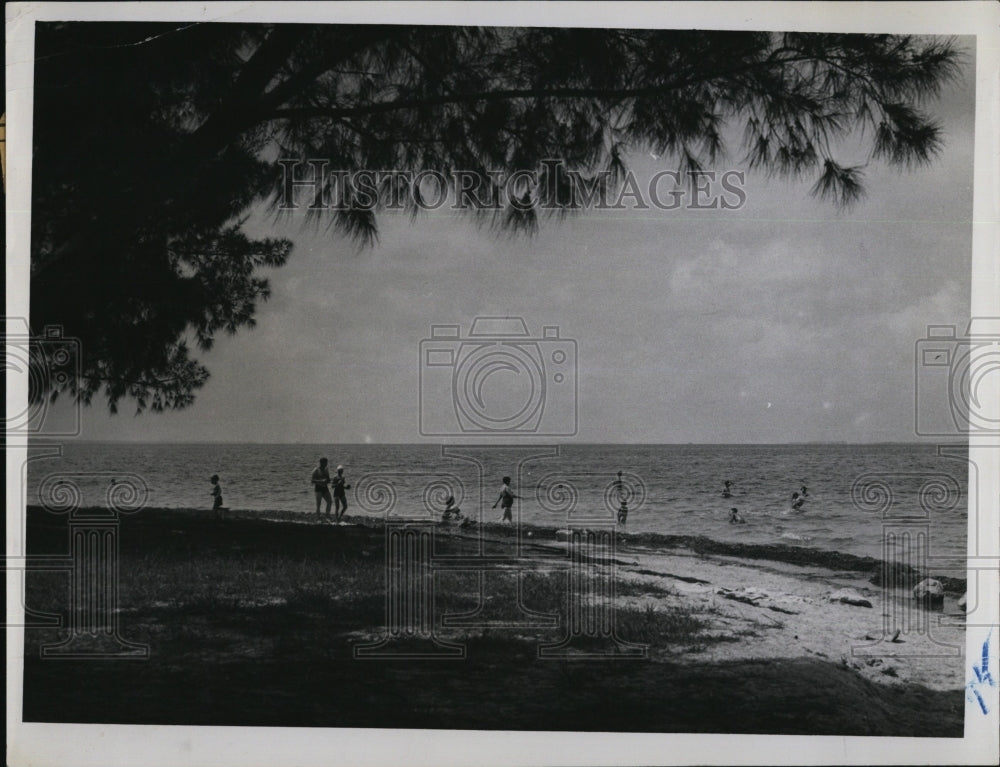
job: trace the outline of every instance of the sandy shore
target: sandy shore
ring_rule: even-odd
[[[455,628],[435,619],[436,639],[466,645],[463,663],[356,663],[355,647],[384,637],[386,617],[385,527],[372,519],[352,518],[341,528],[288,512],[234,512],[221,521],[205,510],[147,510],[121,522],[121,632],[151,648],[147,663],[39,661],[41,647],[66,636],[56,629],[26,629],[25,714],[28,721],[98,721],[224,724],[284,724],[661,731],[800,732],[961,735],[964,692],[964,620],[950,609],[963,584],[954,580],[943,612],[916,607],[906,590],[890,592],[874,584],[881,563],[866,558],[787,546],[742,547],[699,539],[639,536],[617,539],[613,561],[587,561],[587,572],[604,579],[614,570],[616,636],[648,648],[641,662],[556,663],[540,659],[537,647],[557,641],[567,628],[565,612],[549,628],[508,624],[510,604],[557,612],[566,592],[567,544],[554,529],[524,528],[519,560],[515,532],[492,524],[470,529],[433,525],[434,556],[459,558],[467,567],[435,574],[435,610],[458,615],[494,610],[497,621]],[[31,555],[63,553],[68,544],[67,518],[29,509],[27,546]],[[66,578],[56,573],[28,574],[28,606],[41,611],[65,611]],[[480,582],[470,563],[483,554],[503,565]],[[596,703],[599,717],[583,704],[588,697],[617,700],[612,714]],[[845,588],[871,607],[830,600]],[[194,705],[188,699],[192,684],[207,691]],[[399,709],[398,695],[426,701]],[[524,701],[525,685],[537,691],[530,706]],[[343,699],[310,689],[342,691]]]
[[[685,606],[711,617],[708,634],[727,638],[746,636],[744,641],[713,643],[687,651],[675,660],[691,663],[757,659],[820,658],[849,667],[871,681],[892,686],[909,682],[940,690],[962,689],[965,681],[965,616],[955,605],[964,590],[964,582],[934,573],[950,589],[940,609],[926,609],[914,602],[909,585],[921,576],[911,575],[905,588],[887,589],[877,586],[880,561],[869,558],[788,545],[737,545],[678,536],[626,535],[616,538],[615,570],[618,581],[653,586],[648,593],[617,598],[619,605]],[[533,527],[531,538],[522,538],[533,561],[548,549],[553,565],[566,561],[567,542],[552,539],[553,530]],[[486,525],[483,534],[487,539],[503,540],[506,531],[498,525]],[[862,598],[870,607],[830,598],[846,590]],[[438,528],[438,535],[474,535],[451,527]],[[754,556],[740,556],[730,551],[751,551]],[[804,560],[821,564],[800,564]]]
[[[676,599],[711,607],[715,616],[713,631],[736,633],[751,629],[756,635],[749,641],[714,645],[703,651],[712,660],[817,657],[847,665],[869,679],[882,684],[917,683],[935,689],[961,689],[964,683],[964,618],[916,608],[908,591],[889,593],[870,584],[870,574],[798,566],[780,562],[695,554],[681,549],[670,553],[650,552],[622,547],[621,558],[633,558],[636,564],[618,569],[622,578],[645,578],[654,583],[669,584],[677,593]],[[845,588],[856,591],[873,606],[865,607],[830,600],[831,595]],[[891,614],[908,615],[913,624],[893,640],[897,624]],[[681,573],[686,577],[680,580],[665,573]],[[686,578],[698,578],[700,583],[687,582]],[[698,653],[686,657],[698,659]]]

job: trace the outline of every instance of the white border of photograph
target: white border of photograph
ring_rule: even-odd
[[[58,20],[131,20],[241,22],[366,23],[526,26],[594,26],[976,35],[977,91],[971,316],[1000,316],[1000,189],[998,185],[1000,118],[1000,5],[993,2],[933,3],[614,3],[599,2],[439,3],[149,3],[14,3],[6,6],[7,118],[7,316],[28,316],[34,22]],[[21,724],[23,629],[7,631],[7,763],[16,766],[117,765],[364,765],[387,764],[425,765],[744,764],[995,764],[1000,754],[997,687],[987,688],[989,712],[985,717],[971,695],[966,704],[965,736],[961,739],[861,737],[512,732]],[[970,459],[979,465],[978,518],[969,519],[969,543],[978,542],[979,591],[976,601],[988,615],[967,630],[967,675],[980,655],[984,639],[998,623],[1000,558],[997,551],[1000,451],[971,444]],[[26,449],[7,445],[7,557],[18,557],[23,513],[20,480]],[[23,623],[20,573],[7,570],[7,624]],[[27,380],[8,379],[7,412],[21,412],[27,401]],[[1000,632],[993,630],[991,672],[1000,677],[995,655]],[[992,407],[1000,407],[1000,392],[993,392]]]

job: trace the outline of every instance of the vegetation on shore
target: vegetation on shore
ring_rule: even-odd
[[[443,645],[464,647],[464,656],[444,659],[357,658],[354,650],[382,638],[387,622],[385,536],[379,529],[282,523],[250,519],[216,520],[208,514],[147,510],[123,522],[120,531],[120,633],[125,639],[150,645],[149,659],[42,660],[39,648],[66,635],[59,629],[26,628],[24,715],[26,721],[247,725],[860,734],[961,736],[963,704],[962,692],[938,692],[910,685],[886,687],[870,683],[840,665],[807,659],[705,663],[685,656],[710,644],[751,638],[713,633],[711,608],[672,600],[663,608],[662,588],[635,581],[619,581],[616,632],[621,653],[595,659],[581,654],[608,648],[608,642],[577,643],[568,657],[541,657],[539,647],[557,645],[566,633],[567,580],[565,569],[538,562],[525,574],[497,571],[482,580],[474,570],[442,571],[434,576],[436,639]],[[66,573],[28,572],[26,606],[65,615],[69,596]],[[28,514],[28,547],[31,555],[65,553],[68,539],[66,520],[34,509]],[[436,540],[435,556],[471,555],[478,539],[443,535]],[[441,615],[467,616],[479,607],[478,625],[443,625]],[[399,649],[428,650],[428,643],[414,636],[400,642]],[[646,657],[628,657],[638,644],[647,646]],[[512,542],[492,543],[494,553]]]

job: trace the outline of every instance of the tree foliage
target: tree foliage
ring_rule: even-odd
[[[125,397],[154,410],[187,406],[209,375],[190,348],[209,349],[216,334],[251,326],[257,305],[269,295],[260,268],[281,266],[292,251],[288,240],[251,240],[240,231],[241,218],[256,204],[281,191],[280,159],[326,159],[334,169],[477,170],[484,187],[496,183],[486,172],[537,169],[545,158],[590,175],[607,169],[619,178],[630,152],[649,151],[671,158],[683,172],[709,166],[723,156],[783,177],[814,176],[814,194],[847,205],[862,195],[864,165],[875,160],[904,168],[927,162],[941,149],[941,129],[926,111],[927,102],[958,74],[959,54],[950,40],[906,36],[595,29],[300,25],[57,23],[37,25],[34,142],[31,314],[33,325],[57,324],[82,343],[82,376],[66,387],[86,401],[102,390],[113,408]],[[383,184],[374,205],[351,204],[324,213],[333,227],[364,242],[377,238],[377,214],[394,190]],[[534,213],[509,208],[486,210],[496,226],[531,228]],[[540,184],[535,191],[549,207],[578,208],[558,183]],[[839,156],[863,142],[868,156],[858,163]],[[54,393],[48,382],[34,396]]]

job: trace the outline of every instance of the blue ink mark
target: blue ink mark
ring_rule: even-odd
[[[997,686],[997,681],[992,676],[989,669],[989,646],[992,633],[992,628],[983,644],[981,666],[973,664],[972,668],[977,680],[971,680],[966,684],[967,698],[971,701],[974,696],[984,715],[988,714],[989,710],[983,697],[980,693],[980,687],[986,685],[993,687]]]

